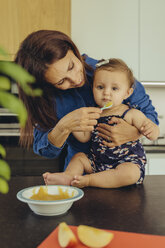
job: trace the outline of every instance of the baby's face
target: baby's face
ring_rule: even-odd
[[[132,92],[132,88],[129,87],[129,83],[127,77],[125,73],[120,71],[114,71],[100,70],[96,72],[93,87],[93,92],[96,104],[100,107],[103,107],[108,101],[112,101],[113,103],[113,107],[116,106],[120,105],[123,101],[125,99],[129,97],[129,96]]]

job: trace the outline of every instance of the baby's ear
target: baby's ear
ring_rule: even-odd
[[[129,88],[126,95],[124,99],[127,99],[130,95],[131,97],[132,92],[133,94],[134,89],[132,88],[133,87]]]

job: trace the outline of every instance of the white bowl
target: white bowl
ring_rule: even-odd
[[[74,201],[76,201],[82,198],[84,194],[84,192],[80,189],[72,186],[54,185],[48,185],[46,186],[41,185],[39,186],[35,186],[23,189],[17,193],[17,198],[21,201],[27,203],[32,211],[38,215],[51,216],[63,214],[68,211],[71,207]],[[36,200],[30,199],[34,192],[37,193],[39,189],[42,186],[43,188],[47,187],[49,195],[50,194],[59,194],[59,190],[58,192],[59,187],[65,192],[66,190],[69,195],[74,195],[74,196],[70,198],[62,200],[44,201],[40,200]]]

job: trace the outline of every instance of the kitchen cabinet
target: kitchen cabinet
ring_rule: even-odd
[[[88,0],[80,1],[82,0],[72,0],[72,37],[76,42],[82,53],[84,52],[98,59],[114,57],[123,59],[132,69],[136,78],[143,82],[165,82],[165,75],[164,71],[165,65],[165,51],[164,47],[165,41],[165,30],[164,26],[165,22],[165,17],[164,13],[165,7],[165,0],[115,0],[106,0],[102,1]]]
[[[18,49],[20,42],[29,34],[34,31],[42,29],[47,29],[58,30],[62,31],[70,36],[70,4],[71,0],[25,0],[27,1],[21,0],[0,0],[1,11],[0,18],[0,29],[1,37],[0,46],[4,47],[11,56],[11,59],[13,59],[15,54]],[[0,59],[5,59],[3,58],[0,57]]]
[[[11,134],[10,136],[1,136],[1,133],[0,136],[0,144],[2,144],[6,151],[6,156],[5,160],[9,165],[11,169],[11,175],[14,176],[42,176],[43,173],[47,171],[52,172],[59,172],[63,171],[65,160],[65,158],[67,154],[67,147],[64,147],[59,157],[57,158],[52,158],[54,159],[47,158],[34,154],[32,147],[28,149],[21,147],[19,143],[19,136],[15,136]]]
[[[139,60],[138,56],[139,46],[139,31],[138,27],[139,21],[139,11],[138,13],[139,5],[139,0],[105,0],[101,1],[91,0],[72,0],[71,33],[72,38],[75,42],[82,53],[85,53],[94,58],[100,59],[105,58],[105,59],[114,57],[123,59],[133,70],[136,77],[138,76],[138,72]]]
[[[146,175],[165,175],[165,153],[147,153],[147,156],[148,164],[146,168]]]
[[[165,51],[164,47],[165,41],[165,27],[164,29],[165,21],[165,17],[164,13],[165,7],[165,0],[139,0],[140,5],[139,12],[139,39],[140,43],[139,48],[139,59],[140,57],[139,64],[140,68],[139,69],[139,79],[142,81],[153,81],[160,82],[165,81],[165,75],[164,71],[165,65]]]

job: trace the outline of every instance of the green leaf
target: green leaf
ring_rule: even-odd
[[[27,118],[27,112],[25,107],[22,101],[15,96],[9,93],[4,91],[0,91],[0,104],[4,107],[8,109],[12,112],[17,114],[18,116],[19,121],[21,126],[23,127],[25,125]]]
[[[25,84],[26,82],[31,83],[35,82],[35,78],[31,75],[24,69],[19,65],[11,62],[5,61],[0,61],[0,72],[7,74],[9,76],[16,81]]]
[[[4,194],[8,193],[9,189],[8,183],[2,178],[0,178],[0,192]]]
[[[0,176],[7,180],[11,179],[10,178],[10,168],[6,161],[5,161],[1,159],[0,160]]]
[[[6,157],[6,152],[3,146],[0,144],[0,153],[3,158]]]
[[[19,65],[11,62],[4,61],[0,61],[0,72],[1,72],[9,76],[17,82],[19,82],[18,83],[26,94],[29,95],[36,96],[40,96],[42,93],[43,92],[39,89],[32,90],[28,83],[33,83],[35,82],[35,78],[31,75],[23,68]]]
[[[1,89],[4,90],[10,90],[11,86],[10,81],[7,77],[3,76],[0,76],[0,91]]]

